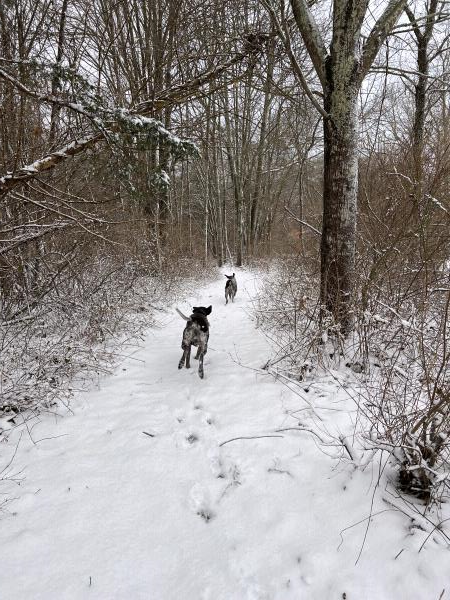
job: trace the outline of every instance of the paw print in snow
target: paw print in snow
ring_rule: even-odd
[[[191,509],[207,523],[215,516],[214,512],[211,508],[211,504],[209,492],[198,483],[196,483],[192,488],[189,494],[189,502]]]

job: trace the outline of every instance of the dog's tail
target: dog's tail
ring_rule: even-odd
[[[176,309],[177,312],[184,320],[189,321],[190,319],[190,318],[185,316],[177,307]]]

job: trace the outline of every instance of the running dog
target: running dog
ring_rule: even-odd
[[[228,304],[228,300],[231,299],[233,303],[234,302],[234,298],[237,292],[237,282],[235,277],[235,273],[233,273],[231,277],[225,274],[225,277],[228,279],[225,286],[225,294],[226,304]]]
[[[191,346],[197,346],[197,352],[195,358],[199,360],[198,374],[200,378],[204,378],[203,360],[207,350],[209,335],[209,323],[207,317],[212,312],[212,306],[206,307],[193,307],[193,312],[190,317],[187,317],[177,309],[178,314],[187,322],[186,326],[183,332],[182,342],[181,346],[183,353],[178,365],[179,370],[184,367],[190,368],[190,362]]]

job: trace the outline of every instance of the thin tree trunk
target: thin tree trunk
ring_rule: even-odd
[[[56,59],[56,63],[54,69],[54,73],[52,81],[52,96],[58,98],[61,86],[61,74],[58,70],[60,69],[62,63],[65,41],[65,26],[68,0],[63,0],[60,17],[58,37],[58,43]],[[59,115],[61,107],[56,104],[53,104],[51,113],[49,139],[50,151],[55,150],[55,141],[59,124]]]
[[[262,176],[264,156],[264,150],[266,142],[268,119],[269,119],[271,100],[272,102],[271,90],[274,66],[275,59],[274,54],[274,43],[271,41],[268,48],[268,57],[267,74],[264,87],[264,101],[261,121],[259,141],[257,151],[257,160],[255,178],[255,182],[253,191],[250,211],[249,238],[251,249],[254,253],[257,242],[258,216],[259,206],[261,201],[262,189]]]
[[[243,201],[242,182],[239,176],[236,157],[232,144],[232,132],[230,120],[228,91],[225,91],[225,108],[224,113],[226,129],[225,143],[231,179],[233,186],[235,206],[235,233],[236,263],[237,266],[242,266],[243,260],[243,229],[244,225],[243,214]]]
[[[417,41],[417,60],[418,78],[415,87],[415,105],[412,142],[413,150],[416,202],[419,202],[422,195],[424,168],[423,162],[424,156],[424,139],[426,112],[427,92],[429,68],[429,46],[435,23],[438,0],[431,0],[427,13],[424,30],[422,31],[417,23],[413,14],[408,8],[406,11],[411,22]]]

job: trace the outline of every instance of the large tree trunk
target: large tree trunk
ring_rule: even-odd
[[[349,88],[345,98],[342,94],[336,99],[331,91],[327,99],[328,109],[335,118],[324,121],[324,168],[323,221],[321,245],[321,305],[330,312],[345,334],[352,330],[353,322],[353,296],[355,284],[355,247],[358,171],[357,142],[357,117],[356,112],[357,90]]]
[[[368,36],[361,37],[361,31],[369,6],[369,0],[333,0],[333,27],[331,44],[329,51],[311,13],[311,4],[306,0],[290,0],[295,20],[322,86],[324,95],[324,106],[318,110],[324,119],[324,167],[323,226],[321,248],[321,303],[339,325],[344,336],[352,330],[354,318],[353,306],[355,285],[356,212],[357,198],[357,99],[359,90],[382,44],[395,25],[406,4],[406,0],[389,0]],[[300,80],[309,98],[314,99],[303,75]]]

